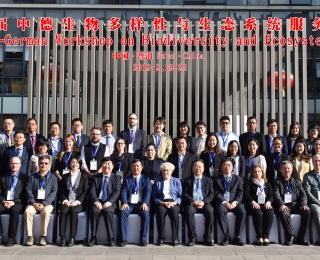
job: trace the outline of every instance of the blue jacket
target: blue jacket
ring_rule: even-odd
[[[171,176],[170,181],[170,194],[173,200],[177,202],[180,206],[181,203],[182,193],[182,188],[181,181],[177,178]],[[159,204],[164,199],[163,190],[164,184],[164,180],[162,176],[161,176],[156,179],[154,184],[153,186],[152,197],[155,202],[155,203]]]

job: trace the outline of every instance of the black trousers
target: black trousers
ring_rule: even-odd
[[[235,236],[239,236],[244,227],[246,220],[246,213],[245,209],[241,203],[238,203],[236,207],[232,210],[231,211],[235,216],[236,214],[235,229]],[[215,207],[215,215],[219,225],[224,235],[228,234],[228,230],[227,215],[229,211],[223,204],[217,204]]]
[[[205,231],[204,236],[203,234],[204,239],[211,237],[212,232],[213,228],[213,210],[211,205],[206,203],[202,209],[198,209],[191,205],[189,205],[185,206],[185,216],[186,222],[188,229],[188,236],[189,240],[190,240],[197,237],[197,235],[195,231],[195,222],[194,217],[195,213],[201,213],[204,215],[205,219]]]
[[[260,209],[254,209],[253,210],[252,205],[246,207],[247,213],[248,215],[252,215],[253,223],[256,233],[256,235],[257,239],[262,238],[269,238],[270,231],[273,223],[274,217],[274,209],[267,209],[262,206],[264,205],[260,205]]]
[[[311,211],[309,210],[305,210],[301,209],[299,204],[294,202],[292,203],[287,203],[286,205],[288,208],[288,210],[280,212],[279,213],[279,209],[277,210],[280,218],[280,220],[284,229],[285,237],[288,239],[289,236],[294,236],[294,232],[291,225],[291,214],[297,214],[301,215],[301,223],[297,238],[298,239],[302,240],[302,239],[306,238],[307,233],[309,225],[310,215],[311,217]]]
[[[8,231],[8,236],[9,238],[13,238],[16,236],[16,232],[19,219],[19,214],[23,212],[25,208],[25,206],[21,204],[16,204],[11,207],[8,209],[4,208],[3,204],[0,204],[0,215],[4,214],[8,214],[10,215]],[[0,218],[0,234],[4,233],[3,232],[2,229],[1,216]]]
[[[163,206],[159,205],[156,208],[156,214],[158,233],[159,235],[159,239],[164,239],[164,231],[165,219],[166,215],[168,215],[171,221],[172,236],[172,240],[177,239],[178,237],[179,217],[178,215],[180,211],[180,207],[179,205],[175,205],[175,206],[169,209]]]
[[[114,213],[115,215],[116,208],[112,205],[104,209],[100,210],[94,205],[90,208],[89,214],[91,229],[91,236],[96,236],[97,231],[98,227],[98,224],[100,216],[103,215],[106,229],[107,233],[107,236],[108,240],[113,239],[114,218]]]
[[[72,207],[67,207],[66,205],[62,204],[60,206],[59,231],[60,236],[65,236],[66,231],[67,217],[69,214],[70,218],[70,237],[75,237],[76,235],[77,228],[78,214],[84,211],[83,206],[84,205],[79,205]]]

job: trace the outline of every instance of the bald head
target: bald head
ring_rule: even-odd
[[[17,174],[20,170],[21,164],[21,160],[17,157],[12,157],[10,160],[9,165],[12,174]]]

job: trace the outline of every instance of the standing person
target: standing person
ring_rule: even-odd
[[[245,180],[248,180],[253,166],[256,165],[260,165],[266,173],[267,164],[266,166],[266,161],[264,156],[259,154],[259,148],[257,139],[251,138],[248,143],[247,150],[244,157],[245,159],[246,170],[245,173]]]
[[[164,162],[162,159],[158,158],[156,158],[156,146],[153,144],[148,144],[146,150],[146,157],[142,160],[142,164],[143,168],[142,173],[143,174],[147,175],[150,179],[152,184],[154,184],[155,179],[157,179],[160,175],[161,177],[161,172],[160,167]]]
[[[240,156],[240,148],[238,142],[235,140],[231,140],[228,145],[227,158],[229,158],[232,162],[233,167],[232,174],[234,174],[240,176],[244,181],[245,177],[245,161],[244,156]]]
[[[317,124],[313,124],[309,126],[307,131],[308,133],[307,146],[309,155],[311,152],[312,154],[313,142],[314,140],[319,137],[320,128]]]
[[[115,246],[113,230],[114,226],[114,217],[117,207],[117,202],[120,194],[121,188],[121,177],[111,172],[114,166],[112,161],[110,157],[106,157],[102,159],[101,172],[93,176],[92,183],[90,187],[89,196],[89,214],[91,229],[91,238],[87,246],[93,246],[97,244],[96,235],[98,228],[99,219],[101,215],[103,216],[108,240],[108,246],[112,247]]]
[[[232,168],[233,170],[232,161],[226,158],[221,162],[221,167],[222,175],[216,177],[213,183],[214,191],[214,202],[215,216],[220,227],[225,237],[221,245],[225,246],[231,242],[231,239],[228,232],[228,227],[227,216],[228,212],[232,212],[236,215],[235,227],[235,231],[233,240],[233,244],[243,246],[244,244],[240,237],[240,235],[244,227],[246,219],[246,212],[242,204],[243,192],[243,179],[236,175],[232,174]]]
[[[294,150],[293,149],[294,145],[296,141],[297,140],[301,139],[305,141],[306,141],[303,136],[302,131],[301,125],[297,122],[293,122],[295,123],[291,123],[289,128],[289,132],[287,136],[288,152],[289,155],[292,155]]]
[[[157,117],[154,121],[153,125],[154,127],[154,133],[147,136],[147,143],[150,144],[154,144],[156,148],[156,157],[163,160],[164,161],[166,161],[169,155],[171,154],[172,150],[172,141],[171,136],[164,133],[163,130],[165,127],[165,118],[163,117]]]
[[[195,155],[197,152],[196,142],[195,138],[189,135],[190,131],[190,127],[187,122],[188,121],[184,121],[180,122],[178,129],[179,136],[177,137],[173,139],[172,153],[175,153],[177,150],[176,144],[178,140],[179,137],[180,136],[184,137],[187,143],[186,150],[187,152]]]
[[[320,155],[320,138],[317,138],[313,140],[313,147],[311,155],[312,156],[316,155]]]
[[[307,242],[306,237],[308,232],[310,216],[311,213],[309,208],[307,205],[307,197],[305,192],[302,186],[301,180],[296,178],[292,176],[292,172],[293,166],[290,161],[283,161],[280,166],[281,175],[273,182],[275,214],[279,215],[282,226],[284,230],[285,238],[286,238],[285,245],[291,246],[294,241],[294,232],[292,228],[291,221],[291,214],[297,214],[301,215],[301,222],[299,231],[296,240],[297,244],[309,246],[309,242]]]
[[[204,175],[208,177],[214,178],[220,174],[219,170],[220,168],[220,164],[224,157],[223,153],[218,142],[218,139],[216,133],[212,132],[210,132],[207,136],[205,143],[205,150],[201,153],[200,158],[204,163]]]
[[[107,151],[107,156],[109,156],[113,153],[114,149],[114,145],[117,138],[116,136],[112,135],[113,129],[113,124],[111,120],[104,120],[103,123],[103,128],[102,126],[103,132],[100,141],[101,143],[105,144],[108,152]]]
[[[280,173],[280,166],[283,161],[286,161],[290,159],[290,156],[286,154],[282,153],[283,144],[283,140],[279,137],[275,137],[273,140],[272,144],[274,152],[273,154],[267,154],[266,157],[267,169],[266,176],[270,184],[273,185],[274,180],[277,179],[277,178]]]
[[[127,244],[127,219],[130,214],[138,214],[141,219],[140,242],[141,247],[147,246],[147,235],[149,227],[149,204],[152,190],[151,185],[150,179],[145,175],[141,175],[142,169],[142,165],[140,160],[134,159],[131,165],[131,169],[132,173],[130,176],[124,178],[121,190],[121,194],[120,196],[122,205],[120,209],[119,216],[120,225],[121,229],[122,240],[118,246],[123,247]]]
[[[86,174],[80,172],[80,170],[82,163],[81,157],[74,155],[69,162],[70,172],[62,176],[62,180],[59,184],[58,196],[60,201],[60,215],[59,224],[60,246],[62,247],[66,246],[66,241],[65,237],[67,220],[68,214],[70,219],[70,239],[67,244],[68,247],[74,246],[77,227],[78,214],[86,210],[86,195],[88,188],[88,178]]]
[[[63,138],[60,137],[60,124],[57,122],[52,122],[49,127],[50,133],[48,137],[49,143],[48,155],[52,155],[55,157],[61,152],[63,144]]]
[[[35,133],[37,132],[37,121],[33,118],[29,118],[27,121],[27,133],[25,133],[25,139],[24,146],[25,146],[33,151],[34,154],[37,153],[37,148],[36,144],[37,140],[41,138],[45,138],[43,135]]]
[[[197,136],[196,141],[197,155],[200,156],[201,152],[205,150],[206,146],[206,140],[207,136],[206,131],[206,123],[202,121],[198,121],[195,126],[198,137]]]
[[[64,138],[62,150],[57,156],[55,163],[55,170],[54,172],[58,180],[62,180],[62,175],[67,174],[70,170],[69,161],[70,163],[70,158],[76,155],[80,156],[80,153],[77,148],[75,139],[73,135],[71,134],[66,134]]]
[[[3,129],[4,129],[3,133],[0,133],[0,144],[4,144],[6,146],[4,147],[13,146],[14,144],[14,134],[15,132],[13,131],[15,124],[14,120],[13,118],[8,116],[3,119]]]
[[[204,169],[204,163],[201,159],[197,159],[193,164],[192,168],[193,176],[188,177],[184,180],[183,185],[183,192],[184,210],[185,214],[186,224],[188,228],[188,236],[189,242],[185,245],[190,246],[194,246],[196,243],[196,238],[197,236],[195,228],[195,222],[194,217],[195,213],[202,213],[205,218],[205,231],[203,235],[204,241],[207,246],[213,246],[214,244],[211,238],[213,227],[213,212],[212,208],[211,203],[214,197],[214,191],[212,182],[211,178],[207,177],[203,175]]]
[[[126,144],[124,139],[119,137],[116,141],[114,145],[114,150],[110,157],[113,163],[114,167],[113,166],[112,172],[117,174],[118,175],[122,178],[129,176],[131,172],[131,164],[133,160],[132,155],[127,152],[127,149]]]
[[[138,115],[134,113],[130,113],[128,117],[128,129],[124,130],[120,132],[120,137],[124,139],[126,141],[126,145],[128,149],[128,153],[129,153],[133,154],[133,158],[136,159],[141,159],[144,155],[147,144],[147,140],[146,131],[142,130],[137,127],[139,121],[138,120]]]
[[[35,173],[29,177],[26,188],[26,196],[29,203],[24,213],[25,224],[26,226],[26,231],[28,238],[26,245],[31,246],[34,244],[33,231],[33,219],[35,214],[41,212],[41,228],[39,245],[44,246],[47,244],[45,238],[47,234],[47,228],[49,223],[50,215],[53,210],[53,204],[57,194],[58,188],[58,182],[56,176],[49,171],[50,167],[50,158],[48,155],[44,155],[39,158],[39,172]]]
[[[8,235],[7,246],[9,247],[13,246],[15,242],[14,237],[16,236],[18,223],[19,219],[19,214],[23,212],[26,206],[27,202],[25,194],[28,177],[24,174],[20,174],[21,160],[17,157],[11,158],[9,166],[12,172],[0,178],[0,215],[4,214],[8,214],[10,215],[8,231]],[[3,232],[2,230],[1,215],[0,218],[0,246],[2,243],[2,236]]]
[[[273,223],[274,217],[274,210],[272,206],[273,200],[273,192],[271,184],[267,180],[266,175],[263,169],[260,165],[256,165],[251,169],[249,180],[245,183],[244,188],[244,195],[243,199],[245,207],[247,214],[252,215],[252,218],[256,234],[257,240],[257,245],[260,246],[264,245],[267,246],[271,243],[269,241],[269,236],[271,228]]]
[[[283,145],[282,151],[284,154],[288,154],[288,147],[286,138],[283,136],[278,135],[277,132],[278,125],[276,120],[274,119],[270,119],[267,123],[268,133],[269,134],[265,135],[265,139],[267,147],[267,154],[273,154],[274,151],[273,148],[272,144],[273,138],[278,137],[279,137],[282,139]]]
[[[243,149],[243,151],[241,152],[245,153],[245,150],[248,145],[248,143],[251,138],[255,138],[258,142],[259,150],[259,154],[263,155],[267,154],[267,148],[265,140],[264,135],[256,131],[257,125],[257,120],[255,117],[251,116],[252,117],[248,117],[246,125],[247,127],[247,132],[242,134],[239,136],[240,144],[240,145]]]
[[[72,135],[73,135],[76,142],[76,144],[77,150],[81,151],[83,147],[83,146],[87,145],[90,141],[90,137],[84,134],[82,134],[83,127],[82,120],[79,118],[74,118],[72,121]]]
[[[225,157],[227,154],[227,148],[230,141],[235,140],[240,144],[239,140],[239,136],[235,133],[230,131],[230,118],[226,116],[222,116],[219,121],[220,131],[216,133],[218,137],[218,141]],[[240,155],[241,153],[241,146],[240,148]]]
[[[306,144],[304,140],[297,140],[294,145],[293,150],[294,148],[294,151],[290,159],[293,165],[293,169],[292,174],[295,178],[299,178],[302,182],[304,174],[312,170],[313,170],[312,160],[310,156],[309,157],[308,152]]]

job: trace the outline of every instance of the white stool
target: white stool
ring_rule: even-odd
[[[301,223],[301,216],[298,214],[291,214],[291,225],[293,229],[295,237],[297,237]],[[285,238],[284,230],[282,226],[282,224],[280,219],[279,217],[278,224],[279,222],[280,237],[281,243],[284,243],[286,239]],[[306,237],[307,241],[309,242],[309,236]]]
[[[203,236],[205,232],[205,218],[203,214],[201,213],[196,213],[194,217],[195,221],[195,229],[197,236],[196,241],[198,242],[202,242],[204,241]],[[185,239],[186,243],[189,241],[188,236],[188,228],[186,223],[185,226]],[[212,226],[212,230],[211,237],[212,241],[214,241],[214,218],[213,221]]]
[[[98,244],[107,244],[108,242],[107,234],[105,224],[103,215],[101,215],[99,219],[98,228],[97,233],[96,231],[96,236]],[[113,237],[115,243],[117,240],[117,232],[118,218],[116,214],[114,214],[114,220]],[[89,242],[91,238],[91,225],[89,222],[88,240]],[[90,223],[90,220],[89,221]]]
[[[41,214],[35,214],[33,220],[33,235],[35,243],[39,243],[41,230]],[[48,243],[52,243],[53,237],[54,222],[55,218],[55,214],[50,214],[49,225],[48,223],[47,231],[46,242]],[[28,238],[26,230],[26,225],[23,226],[25,226],[24,231],[24,236],[23,243],[26,243]]]
[[[319,238],[315,224],[313,220],[313,218],[311,214],[310,223],[311,221],[310,230],[310,234],[313,244],[314,244],[319,241]]]
[[[255,242],[257,242],[256,233],[253,224],[253,220],[252,215],[248,215],[247,218],[247,224],[246,222],[247,228],[247,234],[249,243],[251,244]],[[269,241],[275,243],[279,243],[278,223],[278,221],[276,215],[274,215],[274,218],[272,226],[270,232],[269,237]]]
[[[5,214],[1,215],[2,228],[3,234],[2,236],[3,242],[7,242],[8,240],[8,235],[9,223],[10,215],[8,214]],[[19,218],[16,232],[15,241],[18,244],[22,243],[21,242],[22,237],[21,235],[23,231],[23,229],[24,219],[23,214],[19,214]]]
[[[172,234],[171,221],[168,215],[167,215],[165,219],[164,233],[165,239],[164,237],[164,242],[172,242]],[[181,214],[178,214],[179,219],[178,236],[178,240],[181,245],[182,243],[182,218]],[[158,231],[157,227],[156,214],[154,216],[154,243],[155,245],[158,241]]]
[[[78,216],[77,229],[75,239],[77,241],[81,240],[85,240],[87,237],[87,214],[86,212],[82,212],[78,214]],[[70,236],[70,218],[68,214],[67,216],[67,220],[65,237],[67,241],[69,240]],[[59,227],[59,225],[60,215],[59,215],[57,223],[57,242],[60,242]]]
[[[127,241],[128,243],[137,244],[140,242],[140,237],[141,223],[141,219],[139,215],[137,214],[131,214],[128,216],[127,223]],[[147,238],[147,243],[149,243],[149,229],[148,227]]]
[[[236,217],[232,212],[228,212],[227,216],[228,230],[228,234],[230,235],[231,239],[233,239],[235,231],[235,225]],[[224,234],[223,234],[221,229],[218,223],[217,224],[217,235],[218,243],[220,243],[222,242],[224,238]],[[246,223],[240,235],[240,237],[244,244],[245,242],[246,244]]]

